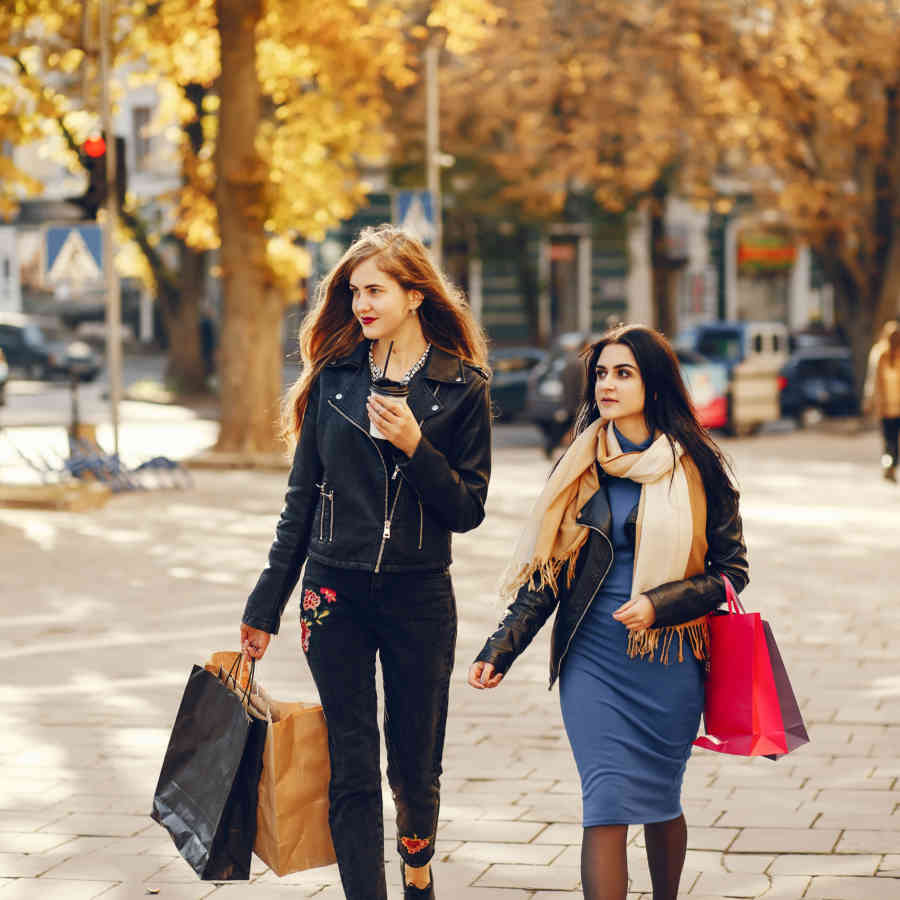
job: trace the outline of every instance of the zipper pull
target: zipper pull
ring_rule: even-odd
[[[391,480],[396,480],[397,476],[399,473],[399,464],[395,464],[395,467],[391,477]]]
[[[384,523],[383,536],[384,540],[390,539],[391,533],[391,523],[389,519],[386,519]]]

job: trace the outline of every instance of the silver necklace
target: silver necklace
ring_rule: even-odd
[[[425,349],[419,358],[400,380],[401,383],[408,383],[411,379],[425,364],[427,360],[431,346],[427,341]],[[384,377],[384,374],[374,361],[374,343],[370,345],[369,354],[369,366],[372,379],[375,380]]]

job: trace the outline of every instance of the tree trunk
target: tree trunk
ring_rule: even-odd
[[[134,213],[122,210],[122,220],[143,253],[153,273],[156,283],[158,303],[169,345],[166,375],[173,383],[176,392],[189,394],[205,391],[205,374],[198,327],[198,309],[203,290],[204,254],[194,251],[182,244],[180,248],[180,263],[178,275],[170,270],[157,248],[151,241],[146,224]]]
[[[875,297],[868,296],[864,286],[859,285],[849,270],[837,260],[826,265],[826,270],[834,289],[834,299],[836,323],[846,336],[850,344],[857,392],[861,398],[865,378],[868,354],[872,343],[874,317]]]
[[[171,381],[177,393],[186,395],[206,392],[206,366],[200,339],[200,309],[204,293],[205,253],[196,251],[182,244],[179,255],[180,262],[178,303],[172,304],[163,304],[162,309],[169,342],[169,352],[166,371],[167,380]]]
[[[900,223],[894,222],[891,231],[891,237],[886,256],[886,263],[880,292],[873,312],[872,327],[872,332],[869,336],[871,342],[877,340],[880,331],[884,323],[898,315],[898,298],[900,298],[900,241],[897,236],[900,231]]]
[[[268,453],[279,449],[278,430],[279,398],[281,387],[281,299],[275,291],[270,291],[264,225],[266,207],[264,166],[254,146],[261,115],[261,94],[256,67],[256,29],[262,14],[262,0],[216,0],[221,47],[220,108],[216,148],[216,200],[220,231],[224,305],[223,327],[219,354],[221,417],[217,451],[245,453]]]

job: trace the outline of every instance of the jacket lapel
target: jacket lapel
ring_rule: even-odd
[[[339,382],[340,387],[327,398],[328,402],[342,414],[368,433],[369,421],[366,406],[369,384],[368,374],[364,364],[367,358],[368,346],[367,342],[362,342],[351,355],[328,364],[335,367],[343,368],[344,372]]]
[[[584,505],[578,513],[576,519],[577,523],[598,529],[608,536],[612,534],[612,517],[607,488],[602,473],[600,487]]]

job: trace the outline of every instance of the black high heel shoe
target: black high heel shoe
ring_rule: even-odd
[[[405,874],[405,863],[401,860],[401,875],[404,891],[404,900],[435,900],[433,869],[430,873],[430,880],[427,888],[420,888],[407,882]]]

